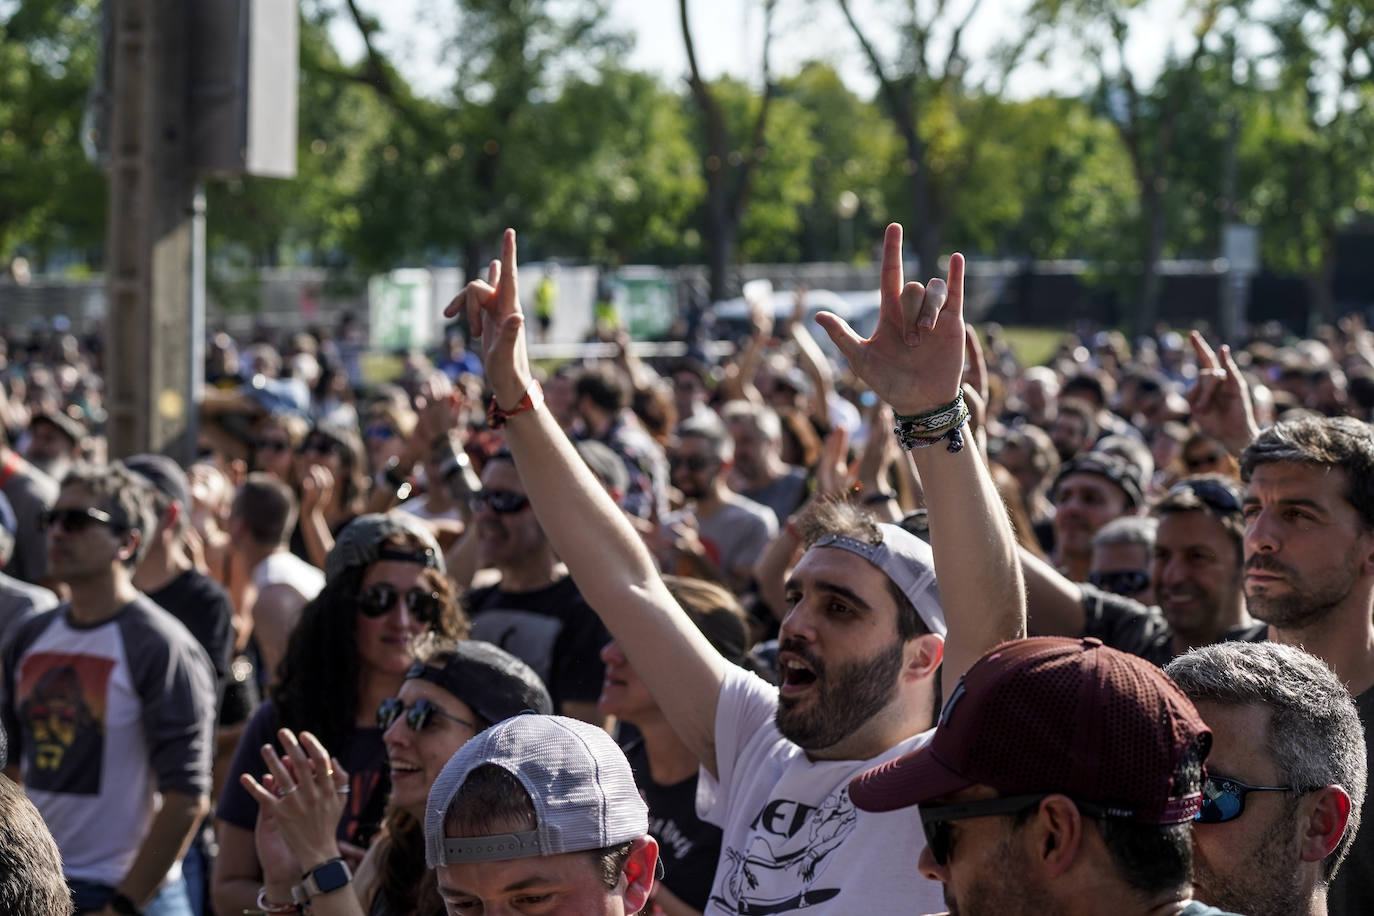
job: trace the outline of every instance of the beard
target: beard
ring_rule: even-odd
[[[1268,829],[1258,843],[1253,857],[1234,858],[1242,871],[1234,874],[1217,874],[1195,856],[1194,865],[1194,896],[1206,903],[1225,911],[1245,914],[1249,916],[1285,916],[1306,911],[1304,900],[1306,893],[1294,873],[1301,856],[1293,818],[1297,808],[1296,803],[1290,803],[1287,812]]]
[[[816,675],[812,696],[794,699],[780,697],[774,723],[784,736],[805,750],[812,751],[831,747],[852,734],[890,703],[896,692],[898,675],[903,663],[903,644],[899,643],[863,660],[839,664],[827,673],[825,663],[812,655],[807,644],[799,640],[789,640],[778,648],[799,655]]]
[[[1296,570],[1264,554],[1253,554],[1245,563],[1245,570],[1262,570],[1282,574],[1287,578],[1288,592],[1278,595],[1246,594],[1247,607],[1252,616],[1283,630],[1301,630],[1320,622],[1348,597],[1356,584],[1359,563],[1353,553],[1341,562],[1334,565],[1328,575],[1320,577],[1316,584],[1301,578]]]

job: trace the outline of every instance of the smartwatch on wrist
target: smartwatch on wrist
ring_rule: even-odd
[[[108,900],[109,907],[122,916],[143,916],[143,912],[131,898],[120,892],[116,891]]]
[[[303,874],[303,883],[297,887],[302,892],[305,902],[318,895],[326,894],[345,887],[352,880],[352,874],[344,858],[336,857]]]

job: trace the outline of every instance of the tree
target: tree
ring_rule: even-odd
[[[973,0],[958,14],[943,0],[927,8],[912,1],[896,28],[901,46],[895,61],[885,60],[859,22],[849,0],[837,1],[879,85],[879,96],[904,146],[903,173],[909,230],[923,273],[931,273],[937,263],[948,223],[960,205],[961,188],[980,168],[981,145],[994,123],[996,107],[1014,70],[1023,62],[1044,18],[1028,16],[1018,34],[996,50],[983,69],[973,67],[964,49],[964,36],[983,0]],[[936,53],[943,39],[944,54]]]
[[[1241,160],[1251,191],[1242,211],[1261,226],[1265,261],[1271,266],[1306,276],[1313,323],[1333,318],[1332,279],[1336,236],[1339,230],[1374,212],[1374,10],[1359,0],[1296,0],[1277,9],[1267,25],[1277,45],[1280,68],[1271,90],[1264,93],[1243,134]]]
[[[105,179],[83,154],[83,115],[94,78],[99,51],[100,10],[96,0],[25,0],[0,3],[0,266],[17,253],[27,254],[41,270],[48,256],[58,248],[99,251],[105,230]]]
[[[884,199],[886,174],[894,160],[900,163],[899,142],[889,121],[875,105],[852,92],[829,63],[806,63],[796,75],[778,81],[778,101],[791,102],[808,114],[809,138],[815,146],[808,183],[813,195],[799,213],[801,224],[797,244],[802,260],[849,259],[856,254],[856,240],[860,240],[859,251],[866,250],[868,240],[880,236],[887,207]],[[776,143],[769,143],[770,150],[779,148]]]
[[[577,78],[565,85],[558,98],[540,106],[535,145],[561,157],[547,177],[527,228],[552,252],[587,256],[602,263],[624,263],[631,260],[678,261],[698,255],[699,248],[681,231],[701,204],[705,191],[690,134],[691,125],[681,98],[666,91],[653,77],[610,67],[589,79]]]
[[[733,140],[726,115],[714,89],[702,78],[690,25],[688,0],[679,0],[679,11],[684,43],[689,66],[688,84],[702,119],[701,161],[707,189],[702,225],[707,251],[710,294],[713,299],[722,299],[728,294],[727,273],[741,224],[751,199],[756,169],[766,152],[767,127],[775,89],[771,76],[770,57],[776,0],[763,0],[764,36],[761,58],[763,87],[748,133]]]

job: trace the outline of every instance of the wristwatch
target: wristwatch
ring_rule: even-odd
[[[109,907],[122,916],[143,916],[143,912],[133,900],[123,893],[116,891],[108,900]]]
[[[304,904],[317,895],[326,894],[345,887],[352,880],[352,874],[345,860],[340,857],[329,860],[302,875],[303,883],[293,888],[293,895],[299,903]]]

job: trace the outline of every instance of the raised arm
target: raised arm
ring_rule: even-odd
[[[1259,433],[1250,395],[1249,386],[1232,357],[1230,347],[1222,344],[1219,355],[1213,351],[1199,331],[1194,330],[1189,334],[1198,362],[1197,380],[1187,394],[1193,420],[1202,431],[1223,443],[1231,454],[1239,458],[1244,449]]]
[[[600,615],[676,731],[696,757],[715,773],[714,722],[720,687],[728,664],[700,633],[668,592],[643,541],[592,474],[547,409],[518,412],[505,422],[506,441],[541,527],[566,565],[586,600]],[[526,350],[524,319],[517,295],[516,239],[513,229],[505,231],[500,262],[493,262],[488,281],[471,282],[445,313],[450,317],[466,307],[474,339],[479,339],[485,371],[498,407],[513,411],[533,382]]]
[[[911,452],[924,487],[939,586],[948,627],[942,677],[946,697],[962,674],[981,654],[1000,642],[1025,635],[1025,594],[1014,536],[986,466],[971,440],[956,452],[943,441]],[[902,228],[894,223],[888,227],[884,242],[879,323],[871,338],[862,339],[839,316],[823,312],[817,318],[860,378],[900,416],[911,417],[949,406],[959,393],[965,353],[963,302],[964,258],[956,252],[950,259],[948,282],[936,277],[926,287],[917,282],[904,283],[901,260]]]

